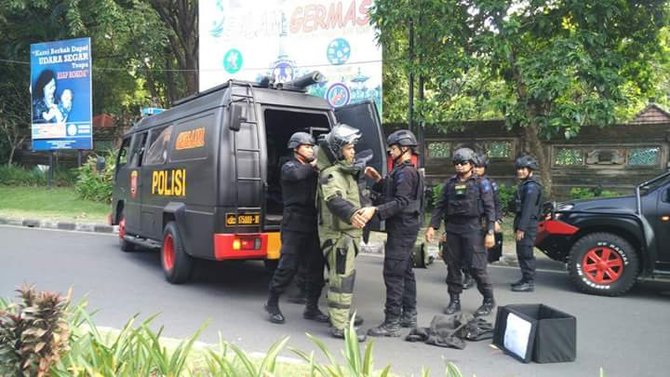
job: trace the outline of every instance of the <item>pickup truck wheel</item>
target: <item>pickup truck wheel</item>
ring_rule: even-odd
[[[125,225],[125,216],[124,218],[122,214],[119,222],[119,226],[118,231],[120,247],[122,251],[127,252],[131,252],[137,250],[137,246],[134,244],[128,241],[124,238],[126,234]]]
[[[175,222],[169,222],[165,228],[163,236],[163,243],[161,249],[161,261],[165,276],[167,281],[173,284],[181,284],[187,282],[190,277],[193,265],[193,260],[184,250],[182,241]]]
[[[618,236],[608,233],[592,233],[578,240],[571,249],[568,266],[571,280],[580,291],[591,294],[610,296],[618,296],[628,291],[635,283],[639,269],[639,261],[635,250],[628,241]]]

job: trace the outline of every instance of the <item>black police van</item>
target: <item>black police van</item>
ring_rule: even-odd
[[[634,195],[619,197],[545,204],[545,219],[539,225],[539,230],[535,245],[552,259],[567,263],[570,277],[574,285],[581,291],[595,295],[616,296],[625,293],[638,281],[647,282],[670,283],[670,198],[670,171],[636,186]]]
[[[292,157],[292,151],[287,149],[287,141],[294,132],[304,131],[316,136],[328,132],[337,122],[346,123],[361,130],[364,135],[356,150],[371,150],[374,156],[368,164],[385,173],[385,148],[381,123],[374,102],[370,101],[334,109],[323,99],[307,94],[305,87],[320,81],[320,74],[314,73],[284,84],[231,81],[180,101],[173,108],[141,120],[125,134],[117,157],[111,219],[113,225],[118,224],[121,249],[129,252],[139,247],[160,248],[162,265],[167,280],[173,284],[185,283],[190,277],[194,259],[198,258],[218,261],[260,259],[271,265],[279,258],[280,242],[279,232],[283,207],[279,173],[281,165]]]

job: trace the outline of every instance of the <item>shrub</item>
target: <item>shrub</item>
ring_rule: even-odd
[[[516,210],[515,205],[515,198],[517,187],[513,185],[508,187],[508,186],[502,183],[499,187],[500,202],[501,204],[503,215],[514,214]]]
[[[444,183],[439,183],[441,184],[437,184],[430,187],[427,204],[426,207],[427,209],[431,209],[435,208],[435,206],[441,199],[443,195],[444,187]]]
[[[69,330],[69,325],[65,319],[65,312],[70,300],[52,292],[43,292],[37,293],[33,286],[25,286],[17,290],[20,297],[20,302],[16,304],[3,302],[0,306],[5,308],[0,311],[0,375],[25,376],[41,376],[48,375],[49,370],[60,358],[68,348]]]
[[[4,185],[19,186],[44,186],[48,185],[48,172],[41,171],[39,168],[27,169],[17,165],[0,165],[0,184]],[[61,168],[55,169],[52,184],[55,186],[69,186],[73,185],[76,179],[77,169],[66,169]]]
[[[15,165],[2,165],[0,168],[0,184],[18,186],[32,186],[47,185],[47,175],[43,172],[36,168],[31,170]]]
[[[115,168],[115,159],[112,151],[107,151],[104,156],[106,162],[105,167],[102,171],[98,171],[96,167],[97,163],[97,156],[89,156],[88,160],[79,169],[79,174],[75,185],[75,189],[80,198],[102,202],[111,203],[111,199],[113,190],[113,179]]]
[[[620,195],[617,193],[612,191],[604,190],[600,185],[595,187],[588,188],[580,187],[575,187],[570,190],[570,199],[589,199],[599,197],[614,197]]]

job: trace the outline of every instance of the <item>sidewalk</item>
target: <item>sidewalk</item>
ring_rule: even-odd
[[[33,228],[41,228],[88,232],[105,233],[109,234],[118,233],[118,226],[112,226],[105,224],[72,222],[66,221],[47,220],[31,218],[13,218],[0,215],[0,225],[6,225],[21,226]]]
[[[29,218],[12,218],[0,215],[0,225],[5,225],[20,226],[32,228],[39,228],[86,232],[90,232],[110,234],[118,234],[118,226],[112,226],[104,224],[48,220]],[[386,233],[372,232],[368,244],[361,243],[361,253],[373,255],[383,255]],[[505,240],[503,244],[503,255],[500,261],[494,263],[494,265],[517,267],[518,265],[515,249],[515,243],[510,240]],[[539,269],[542,265],[559,263],[550,259],[543,253],[536,249],[535,255]],[[438,248],[437,244],[428,244],[427,249],[428,255],[433,257],[438,263]]]

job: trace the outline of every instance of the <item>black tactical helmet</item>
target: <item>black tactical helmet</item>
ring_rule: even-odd
[[[387,141],[387,145],[390,146],[396,144],[401,146],[416,147],[418,144],[417,140],[414,134],[408,130],[402,129],[394,132],[388,136]]]
[[[535,170],[539,169],[539,165],[537,161],[533,156],[529,155],[525,155],[518,157],[515,161],[515,169],[526,168],[530,169],[531,170]]]
[[[488,167],[488,163],[489,163],[487,155],[484,153],[476,153],[476,158],[474,162],[474,166],[479,167],[484,167],[484,168]]]
[[[287,149],[293,149],[297,148],[301,145],[310,145],[314,146],[315,144],[314,138],[308,133],[304,132],[295,132],[290,138],[287,145]]]
[[[341,123],[334,126],[330,132],[326,135],[324,140],[327,147],[335,158],[339,160],[343,159],[342,148],[348,144],[355,144],[358,142],[362,135],[361,131],[346,124]]]
[[[469,148],[459,148],[453,153],[452,158],[452,162],[455,163],[467,161],[473,164],[475,163],[476,157],[476,156],[473,150]]]

